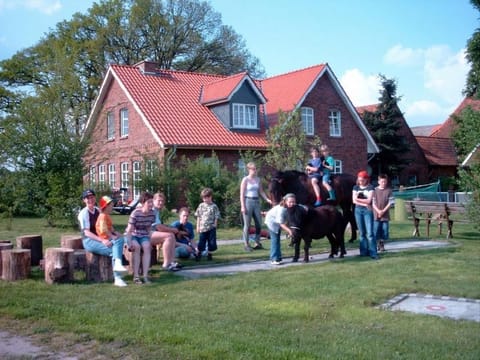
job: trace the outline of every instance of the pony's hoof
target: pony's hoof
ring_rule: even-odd
[[[330,259],[333,259],[334,257],[333,253],[332,255],[331,253],[329,256]]]

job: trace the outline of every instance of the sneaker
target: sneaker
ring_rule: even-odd
[[[322,205],[322,202],[321,201],[317,201],[314,203],[314,207],[318,207]]]
[[[113,271],[116,272],[125,272],[129,271],[122,265],[122,260],[120,259],[116,259],[114,260],[114,264]]]
[[[247,245],[247,246],[244,247],[244,248],[246,252],[250,252],[253,251],[252,247],[251,247]]]
[[[271,260],[271,265],[280,265],[282,262],[278,260],[273,260],[272,262]]]
[[[180,269],[184,267],[183,266],[181,263],[175,262],[173,262],[170,264]]]
[[[142,285],[143,284],[140,278],[139,277],[135,277],[133,280],[134,284],[138,285]]]
[[[167,267],[161,267],[165,270],[171,272],[175,272],[180,270],[180,268],[176,267],[174,263],[169,264]]]
[[[152,282],[151,281],[148,277],[144,277],[143,280],[144,284],[151,284]]]
[[[127,284],[122,278],[116,277],[118,278],[115,278],[114,282],[114,286],[122,287],[126,287],[127,285]]]

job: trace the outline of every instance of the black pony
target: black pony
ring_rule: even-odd
[[[288,193],[294,193],[296,196],[297,204],[303,204],[312,207],[316,199],[313,188],[306,173],[293,170],[287,171],[276,171],[271,179],[269,183],[268,189],[274,203],[279,203],[284,195]],[[352,199],[352,191],[353,187],[356,183],[356,179],[353,175],[347,174],[331,174],[331,187],[335,190],[336,200],[328,203],[335,206],[338,205],[342,210],[343,216],[346,222],[350,223],[351,229],[351,237],[350,242],[356,241],[357,235],[357,227],[354,215]],[[329,195],[325,188],[322,185],[320,186],[322,199],[327,199]]]
[[[300,205],[296,205],[287,209],[287,217],[288,225],[292,231],[292,241],[294,248],[294,253],[293,262],[297,262],[300,254],[300,244],[302,237],[304,241],[304,262],[309,262],[309,249],[311,246],[312,239],[320,239],[326,236],[330,242],[331,250],[329,256],[331,258],[338,254],[340,248],[340,257],[343,258],[346,253],[344,241],[344,231],[346,223],[342,215],[334,206],[328,205],[322,206],[315,208],[310,208]]]

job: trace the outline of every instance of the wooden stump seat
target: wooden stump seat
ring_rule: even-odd
[[[22,249],[31,249],[31,266],[37,266],[40,264],[40,260],[43,259],[43,243],[41,235],[24,235],[16,237],[16,244],[17,248]]]
[[[88,251],[86,251],[86,281],[101,282],[113,281],[112,257],[95,254]]]
[[[45,282],[49,284],[60,283],[68,283],[73,282],[74,278],[74,250],[66,248],[47,248],[45,258]]]
[[[81,235],[62,235],[61,238],[60,244],[62,248],[79,249],[83,249],[83,246],[82,239]]]
[[[30,249],[12,249],[8,250],[4,250],[1,252],[2,262],[2,279],[8,281],[13,281],[25,279],[29,276],[31,268],[31,253]]]
[[[8,250],[13,249],[13,244],[9,241],[0,240],[0,278],[2,274],[2,259],[1,252],[5,250]]]

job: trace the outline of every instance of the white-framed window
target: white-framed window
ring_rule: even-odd
[[[108,112],[107,115],[107,140],[113,140],[115,137],[115,130],[114,113],[112,112]]]
[[[336,160],[335,158],[334,170],[333,168],[333,173],[342,173],[343,171],[343,162],[340,160]]]
[[[104,185],[106,180],[106,166],[103,164],[102,164],[98,166],[98,180],[100,185]]]
[[[125,108],[120,110],[120,136],[123,137],[127,137],[129,133],[129,126],[128,109]]]
[[[335,110],[331,110],[328,117],[329,119],[329,132],[330,136],[335,137],[340,137],[341,135],[341,115],[340,111]]]
[[[308,135],[313,135],[314,133],[314,112],[312,108],[306,107],[302,107],[301,110],[301,118],[303,125],[305,134]]]
[[[141,163],[138,161],[134,161],[133,164],[133,196],[136,197],[140,195],[140,190],[139,183],[141,179]]]
[[[96,167],[95,165],[91,165],[90,167],[89,174],[89,182],[91,187],[95,187],[94,186],[96,183]]]
[[[121,187],[126,188],[130,187],[129,186],[129,164],[128,162],[125,162],[121,163]]]
[[[237,164],[238,168],[239,175],[240,177],[244,177],[248,172],[247,170],[245,161],[243,159],[239,159]]]
[[[113,189],[115,188],[116,184],[116,174],[115,165],[114,163],[110,163],[108,166],[108,183],[110,188]]]
[[[233,127],[235,128],[254,129],[258,129],[257,122],[257,105],[237,104],[233,104]]]
[[[145,173],[148,177],[152,177],[158,175],[158,165],[157,161],[153,159],[150,159],[146,161],[145,166]]]

